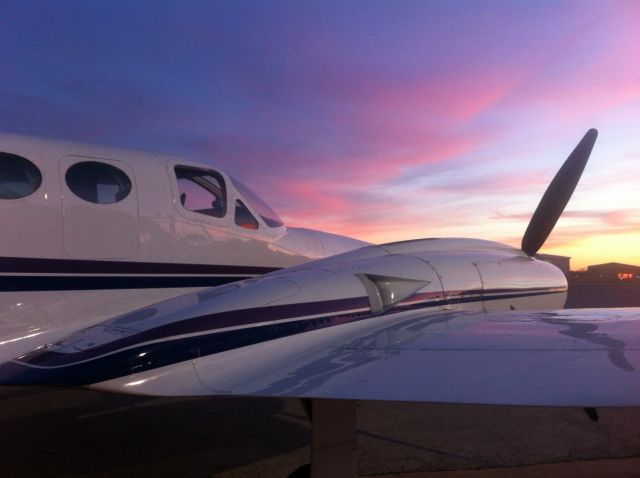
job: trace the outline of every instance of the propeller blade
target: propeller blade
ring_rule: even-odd
[[[567,204],[580,178],[593,147],[598,134],[597,129],[590,129],[578,144],[562,166],[548,187],[530,221],[522,240],[522,249],[528,256],[534,256],[542,246],[554,227]]]

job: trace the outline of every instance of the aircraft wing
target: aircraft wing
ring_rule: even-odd
[[[544,311],[467,312],[444,310],[430,312],[425,310],[398,312],[230,349],[224,352],[180,361],[179,349],[164,346],[160,351],[166,356],[178,354],[169,365],[104,380],[102,366],[110,369],[147,353],[131,347],[98,358],[78,360],[65,375],[65,366],[41,360],[43,351],[0,365],[0,383],[50,383],[43,379],[56,373],[60,384],[73,384],[74,369],[90,388],[119,392],[152,395],[232,395],[413,401],[513,405],[601,407],[603,406],[640,406],[640,308],[624,309],[587,309]],[[82,342],[75,341],[75,351],[82,350]]]
[[[436,313],[403,313],[371,320],[364,324],[346,324],[344,329],[297,340],[281,339],[269,343],[264,349],[246,350],[238,349],[221,360],[200,359],[193,362],[194,373],[210,393],[217,394],[440,402],[457,403],[592,407],[640,405],[640,309],[583,309],[531,312],[504,311],[489,313],[467,313],[448,311]]]

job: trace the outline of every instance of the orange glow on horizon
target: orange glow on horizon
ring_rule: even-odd
[[[597,234],[570,239],[541,249],[542,253],[571,257],[571,270],[582,270],[591,265],[614,262],[632,265],[640,266],[640,231],[620,234]],[[394,229],[392,224],[388,227],[374,227],[362,228],[355,224],[345,227],[338,227],[338,223],[326,224],[326,228],[318,227],[318,229],[325,230],[359,239],[376,244],[431,237],[471,237],[481,239],[495,240],[519,248],[519,239],[503,240],[477,234],[465,234],[466,230],[473,230],[471,226],[467,228],[462,227],[457,230],[442,230],[443,234],[425,234],[425,226],[405,227]]]
[[[572,270],[576,270],[583,269],[590,265],[615,262],[632,265],[640,265],[640,231],[625,234],[597,235],[577,239],[573,242],[562,246],[545,249],[543,252],[553,254],[571,256],[571,266]]]

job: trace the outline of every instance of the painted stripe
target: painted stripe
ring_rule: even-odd
[[[303,303],[298,303],[233,310],[189,318],[170,323],[118,339],[88,350],[75,352],[71,354],[52,351],[37,351],[24,361],[35,365],[46,363],[50,366],[65,365],[94,358],[136,345],[155,342],[162,340],[241,328],[248,328],[266,323],[282,323],[286,321],[332,316],[352,315],[355,311],[359,316],[362,311],[368,311],[369,302],[366,297],[353,298]],[[454,304],[536,296],[554,293],[556,289],[538,289],[527,292],[514,293],[509,297],[502,295],[497,296],[453,297],[443,298],[441,293],[425,293],[416,295],[419,300],[405,301],[391,309],[388,313]],[[109,324],[118,329],[119,324]]]
[[[131,346],[167,338],[196,334],[200,332],[212,332],[227,327],[243,325],[254,325],[259,322],[275,322],[279,320],[295,318],[312,315],[325,316],[340,316],[351,310],[364,309],[368,311],[368,300],[362,297],[357,298],[307,303],[300,303],[235,310],[195,317],[190,318],[160,326],[115,340],[90,349],[69,354],[57,352],[52,350],[37,350],[21,358],[22,361],[36,365],[59,366],[98,357]],[[118,328],[117,323],[113,327]]]
[[[70,274],[74,273],[89,274],[129,274],[158,275],[174,274],[181,275],[239,275],[248,276],[265,274],[279,269],[272,267],[201,264],[179,263],[144,262],[125,261],[58,259],[44,258],[0,257],[0,273],[47,273],[52,274],[57,273]]]
[[[0,365],[0,383],[9,385],[34,384],[61,386],[76,386],[85,385],[145,371],[201,357],[302,333],[369,318],[369,314],[348,316],[337,316],[295,321],[284,324],[274,324],[246,329],[198,336],[165,342],[151,346],[139,346],[98,359],[55,369],[33,367],[17,361],[8,362]]]
[[[112,355],[134,349],[145,348],[151,346],[170,342],[178,340],[191,339],[207,335],[211,337],[219,336],[219,334],[228,332],[265,326],[276,325],[272,322],[264,322],[259,324],[221,329],[211,330],[178,336],[174,336],[150,341],[142,343],[136,343],[130,346],[108,352],[100,356],[87,358],[83,360],[76,360],[77,352],[69,353],[61,353],[61,355],[73,355],[73,361],[56,365],[52,365],[50,361],[43,365],[37,365],[35,361],[25,362],[25,356],[14,359],[13,362],[23,364],[33,368],[46,369],[52,369],[63,368],[101,359]],[[323,314],[321,315],[286,319],[276,322],[280,325],[296,321],[304,321],[312,319],[317,319],[332,318],[336,316],[332,314]],[[369,308],[349,311],[338,315],[343,316],[369,315]]]
[[[205,334],[162,336],[168,326],[163,326],[109,343],[91,350],[68,354],[45,350],[37,350],[14,361],[0,365],[0,384],[85,385],[157,368],[221,352],[315,330],[367,319],[374,316],[368,312],[338,311],[331,315],[294,320],[286,314],[296,313],[297,307],[312,308],[328,307],[366,301],[366,297],[308,304],[295,304],[227,312],[213,315],[225,316],[229,320],[239,312],[249,313],[261,310],[263,321],[282,315],[280,321],[266,325],[255,325],[246,328],[231,330],[209,329]],[[486,295],[483,300],[514,298],[565,292],[564,288],[547,288],[526,292],[519,290],[507,297],[502,292],[496,296]],[[402,304],[386,313],[440,306],[453,301],[432,296],[421,303]],[[482,302],[482,298],[458,297],[457,302]],[[214,316],[205,316],[184,320],[176,324],[181,324],[198,319],[210,318]],[[268,308],[273,314],[267,314]]]
[[[32,276],[26,275],[0,275],[0,292],[6,292],[89,290],[135,289],[154,288],[201,287],[212,287],[252,277],[252,276],[233,275],[221,276],[139,276],[97,276],[93,275],[83,276],[43,275]]]
[[[185,264],[118,261],[76,260],[37,258],[0,257],[0,291],[9,292],[72,290],[99,290],[190,287],[211,287],[264,274],[278,270],[278,268],[266,267],[201,264]]]

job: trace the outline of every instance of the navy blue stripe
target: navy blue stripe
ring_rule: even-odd
[[[72,354],[59,353],[51,350],[37,350],[26,355],[21,360],[35,365],[48,366],[70,365],[75,362],[87,360],[128,347],[147,342],[181,335],[212,331],[232,326],[250,325],[255,323],[294,318],[306,315],[330,314],[334,317],[342,317],[347,309],[368,308],[368,299],[364,298],[358,298],[308,303],[300,303],[235,310],[203,316],[199,316],[171,323],[126,337],[83,351],[79,351]]]
[[[522,292],[523,293],[539,291],[543,293],[562,292],[567,290],[567,286],[563,287],[542,287],[516,288],[500,288],[490,289],[484,292],[485,294],[506,293]]]
[[[212,331],[234,326],[240,326],[312,315],[330,314],[334,317],[344,315],[348,310],[368,308],[369,302],[366,296],[336,300],[278,305],[235,310],[189,318],[160,326],[88,349],[70,354],[59,353],[51,350],[37,350],[24,357],[23,361],[36,365],[60,366],[90,359],[138,344],[184,335]],[[443,299],[440,295],[426,294],[428,302],[409,303],[394,307],[388,313],[432,307],[442,306],[447,304],[477,302],[483,301],[481,297],[458,297]],[[508,296],[485,297],[484,300],[496,300],[544,295],[549,292],[537,290],[528,293],[522,292]]]
[[[145,276],[12,276],[0,275],[0,292],[70,290],[96,290],[119,289],[167,288],[182,287],[212,287],[247,278],[251,276],[219,276],[215,277],[199,276],[167,276],[163,277]]]
[[[546,289],[537,289],[531,292],[527,292],[523,291],[518,293],[513,293],[506,295],[485,295],[481,296],[483,301],[505,300],[517,298],[531,297],[566,292],[566,289],[552,288]],[[480,301],[480,297],[473,298],[455,297],[453,298],[448,298],[447,303],[449,304],[471,302],[476,301]],[[501,293],[506,290],[500,289]],[[493,290],[488,293],[494,292]]]
[[[65,367],[41,369],[14,362],[8,362],[0,365],[0,384],[12,385],[36,384],[58,386],[64,385],[71,386],[85,385],[145,371],[197,358],[293,335],[369,318],[370,313],[363,313],[294,321],[282,323],[179,339],[155,344],[144,345],[86,362],[73,364]]]
[[[157,275],[173,274],[196,275],[210,275],[214,274],[223,275],[235,274],[251,276],[265,274],[279,269],[272,267],[223,265],[179,263],[141,262],[133,261],[89,260],[38,258],[10,257],[0,257],[0,272],[9,273],[61,273],[74,274],[78,273],[89,274],[134,274]]]
[[[211,333],[194,337],[178,338],[159,343],[144,344],[81,363],[76,362],[90,358],[99,350],[101,354],[117,343],[119,348],[130,346],[126,343],[132,339],[139,344],[150,337],[149,333],[143,333],[88,351],[71,354],[61,354],[56,352],[37,350],[20,359],[34,365],[49,366],[64,365],[58,368],[35,368],[23,363],[10,362],[0,365],[0,384],[85,385],[145,371],[221,352],[315,330],[370,318],[372,314],[365,312],[352,314],[339,313],[329,317],[315,318],[253,327],[244,329]],[[410,304],[394,309],[386,313],[395,313],[400,311],[445,305],[445,300],[437,299],[425,304]],[[484,300],[496,300],[556,293],[556,288],[546,292],[542,291],[501,296],[488,297]],[[454,302],[480,302],[480,297],[474,298],[457,298]],[[294,312],[294,306],[304,307],[308,314],[309,304],[291,304],[290,312]],[[363,298],[350,299],[356,301],[367,300]],[[262,317],[262,320],[271,320],[271,317]],[[161,327],[147,332],[156,332]],[[315,303],[316,307],[323,303]],[[257,309],[249,309],[246,313]],[[77,363],[69,363],[70,359]],[[335,301],[330,301],[335,307]],[[284,306],[270,308],[277,309]]]

